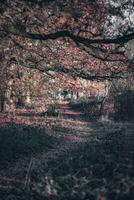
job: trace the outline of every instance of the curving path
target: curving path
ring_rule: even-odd
[[[90,138],[94,135],[92,133],[96,131],[102,131],[101,126],[99,130],[99,126],[99,125],[95,123],[91,122],[88,122],[84,120],[84,113],[73,110],[70,108],[67,102],[63,102],[59,104],[61,105],[57,111],[58,115],[57,117],[47,117],[47,121],[53,121],[54,123],[53,129],[52,131],[56,136],[59,140],[59,142],[55,144],[46,151],[39,154],[30,158],[28,157],[21,159],[12,166],[8,168],[8,171],[4,171],[2,172],[2,176],[0,176],[0,189],[6,190],[11,188],[13,184],[19,184],[23,186],[25,186],[25,185],[27,181],[27,176],[30,176],[31,171],[35,171],[41,168],[42,165],[47,167],[48,163],[52,162],[56,162],[57,158],[63,157],[67,154],[72,150],[76,148],[79,144],[87,142],[88,138]]]

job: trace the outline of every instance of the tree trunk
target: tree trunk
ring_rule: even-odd
[[[0,112],[5,112],[6,110],[6,100],[5,96],[1,96],[0,99]]]
[[[78,101],[79,96],[79,92],[76,93],[77,99]]]

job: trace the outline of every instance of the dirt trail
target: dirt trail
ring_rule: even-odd
[[[10,184],[11,186],[13,182],[18,182],[24,186],[25,180],[28,172],[28,168],[31,161],[32,162],[30,170],[34,170],[39,169],[42,165],[46,167],[48,162],[55,161],[60,157],[61,157],[65,155],[71,150],[72,150],[77,147],[78,144],[84,143],[86,142],[88,137],[91,136],[93,131],[97,130],[97,126],[91,122],[88,122],[83,119],[84,113],[72,110],[68,105],[66,102],[64,102],[60,104],[60,108],[58,110],[57,125],[57,127],[59,123],[59,129],[62,128],[62,129],[57,131],[56,134],[59,139],[60,142],[58,144],[54,144],[51,148],[44,152],[38,154],[38,155],[22,159],[17,162],[16,162],[14,166],[9,167],[8,171],[3,171],[3,175],[0,179],[0,182],[1,188],[7,189]],[[3,178],[1,178],[4,177],[4,181],[3,183]],[[66,129],[68,130],[66,133]]]
[[[71,150],[75,148],[78,144],[83,143],[87,141],[87,135],[88,137],[91,133],[92,129],[89,122],[84,121],[81,117],[85,114],[84,113],[72,110],[68,105],[69,104],[63,103],[65,104],[60,104],[60,108],[58,109],[59,115],[58,120],[61,120],[62,123],[64,128],[68,128],[69,129],[68,133],[64,132],[64,129],[63,131],[59,131],[57,137],[61,139],[61,143],[58,144],[54,146],[47,152],[42,154],[39,160],[39,156],[38,158],[34,158],[34,161],[35,165],[32,167],[36,167],[36,163],[37,165],[41,165],[42,161],[46,163],[52,160],[56,160],[57,158],[66,154]]]
[[[90,189],[97,195],[99,190],[104,189],[108,191],[111,195],[111,191],[115,193],[115,189],[118,191],[116,195],[120,195],[123,200],[122,195],[127,193],[122,193],[122,179],[126,188],[123,192],[129,191],[129,188],[133,190],[134,155],[134,137],[133,132],[134,128],[134,124],[126,122],[122,123],[108,122],[96,122],[86,121],[83,113],[72,110],[66,102],[62,103],[57,111],[59,115],[53,116],[42,116],[42,120],[50,122],[52,126],[48,133],[58,139],[53,144],[49,141],[52,145],[46,150],[33,154],[22,159],[18,159],[18,161],[11,166],[11,163],[6,171],[6,168],[1,175],[0,173],[0,199],[5,200],[14,199],[21,199],[22,193],[29,191],[32,184],[38,182],[38,179],[51,178],[54,173],[57,177],[56,170],[61,174],[61,170],[67,169],[71,166],[70,172],[73,168],[73,172],[76,176],[77,171],[81,173],[82,177],[84,171],[84,177],[96,184],[96,186]],[[87,143],[89,144],[83,148],[79,145]],[[11,194],[20,195],[19,198],[9,195]],[[46,133],[46,123],[45,126],[43,134]],[[66,164],[66,157],[68,162],[68,158],[71,160]],[[44,182],[41,187],[45,187]],[[103,184],[101,188],[99,183]],[[129,197],[125,197],[125,199],[130,199]],[[70,188],[68,192],[70,196]],[[133,197],[133,193],[129,195]],[[27,132],[23,133],[27,135]],[[27,197],[22,199],[28,199]],[[3,198],[3,193],[5,197]]]

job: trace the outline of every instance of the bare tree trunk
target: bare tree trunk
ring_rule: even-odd
[[[78,101],[79,96],[79,92],[76,93],[77,99]]]
[[[0,112],[5,112],[6,110],[6,99],[4,95],[3,94],[0,98]]]

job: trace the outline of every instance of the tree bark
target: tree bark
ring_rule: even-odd
[[[0,112],[5,112],[6,110],[6,100],[5,96],[1,96],[0,99]]]

